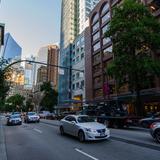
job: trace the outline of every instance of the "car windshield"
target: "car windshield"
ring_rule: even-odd
[[[18,115],[13,115],[9,118],[20,118],[20,116]]]
[[[28,115],[36,115],[36,113],[34,112],[29,112]]]
[[[81,123],[91,122],[95,122],[95,118],[86,116],[82,116],[78,117],[78,122]]]

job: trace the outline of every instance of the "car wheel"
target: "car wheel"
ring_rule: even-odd
[[[60,134],[63,135],[65,134],[64,130],[62,126],[60,126]]]
[[[85,140],[85,136],[83,131],[79,131],[78,136],[80,142],[84,142]]]
[[[160,130],[157,130],[155,133],[155,138],[158,143],[160,143]]]

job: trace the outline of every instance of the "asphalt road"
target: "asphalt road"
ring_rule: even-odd
[[[58,127],[42,123],[37,124],[31,123],[33,124],[24,124],[20,126],[4,126],[6,146],[7,159],[10,160],[148,160],[160,160],[160,151],[148,147],[130,143],[121,141],[121,139],[117,140],[113,138],[108,139],[110,140],[104,141],[90,142],[80,143],[77,139],[70,136],[61,136],[59,133]],[[121,133],[120,137],[125,138],[121,136],[127,134],[131,134],[134,132],[126,131],[129,133],[124,133],[120,130],[113,130],[112,133],[114,136],[119,132]],[[133,134],[138,135],[138,131]]]

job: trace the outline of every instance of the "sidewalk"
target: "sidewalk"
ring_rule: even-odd
[[[0,114],[0,160],[7,160],[6,148],[5,143],[5,138],[3,124],[2,116]]]

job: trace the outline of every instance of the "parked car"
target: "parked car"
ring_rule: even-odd
[[[47,111],[40,111],[39,114],[40,118],[45,118],[52,119],[53,115],[51,112]]]
[[[106,126],[100,123],[96,122],[97,121],[93,118],[86,115],[69,115],[65,117],[60,121],[60,131],[61,135],[64,135],[64,133],[71,134],[69,135],[75,136],[79,138],[79,141],[84,142],[82,141],[89,140],[101,140],[106,139],[110,137],[110,132],[108,128],[106,128]]]
[[[160,122],[160,113],[156,113],[158,114],[155,114],[152,116],[148,118],[141,119],[139,122],[140,126],[144,127],[145,128],[149,128],[152,123],[156,122]]]
[[[150,127],[150,132],[153,138],[159,143],[160,143],[160,122],[157,122],[153,123]]]
[[[35,112],[27,112],[24,118],[24,122],[26,123],[33,122],[39,122],[40,120],[40,119],[39,115]]]
[[[7,125],[21,125],[22,124],[22,120],[20,116],[18,115],[10,115],[8,119],[7,117]]]

